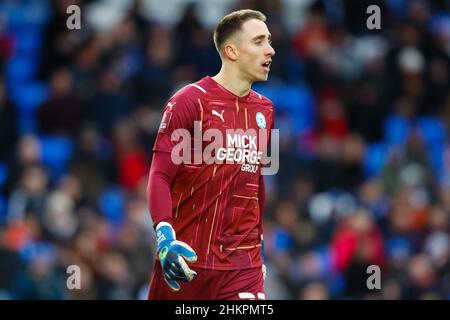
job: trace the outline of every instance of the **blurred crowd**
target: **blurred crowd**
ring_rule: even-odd
[[[450,85],[450,1],[413,0],[344,0],[324,1],[302,0],[173,0],[169,1],[63,0],[5,0],[0,3],[0,299],[145,299],[155,251],[154,232],[146,201],[147,176],[164,101],[182,86],[218,72],[221,63],[212,40],[213,25],[227,12],[247,7],[265,12],[276,52],[268,82],[255,84],[254,89],[273,100],[276,111],[276,128],[280,128],[280,170],[275,176],[266,176],[267,202],[265,210],[264,233],[267,268],[266,290],[268,299],[450,299]],[[67,29],[67,6],[74,4],[82,8],[81,30]],[[381,29],[368,30],[366,7],[375,4],[381,8]],[[66,283],[69,265],[81,267],[81,290],[68,290]],[[378,265],[381,272],[381,290],[367,288],[367,266]]]

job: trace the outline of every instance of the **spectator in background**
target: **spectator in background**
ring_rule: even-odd
[[[14,153],[10,151],[13,150],[18,140],[18,121],[16,105],[15,107],[8,98],[4,80],[0,75],[0,162],[11,163],[14,157]]]
[[[280,130],[280,172],[266,180],[265,248],[268,273],[266,280],[267,298],[292,299],[406,299],[448,299],[450,290],[449,232],[450,220],[450,165],[448,136],[450,125],[449,63],[448,3],[444,1],[323,1],[225,0],[211,12],[209,0],[186,5],[180,2],[168,10],[157,1],[58,1],[2,2],[7,18],[0,21],[0,59],[3,64],[0,86],[0,164],[6,164],[7,181],[0,194],[0,298],[134,299],[146,298],[155,240],[145,201],[146,173],[160,119],[160,104],[179,88],[198,79],[198,73],[215,73],[219,61],[211,45],[212,32],[205,23],[222,14],[221,9],[253,8],[266,12],[277,56],[271,67],[275,87],[264,88],[278,107],[275,119]],[[76,147],[67,170],[58,181],[50,181],[44,167],[40,138],[44,135],[68,135]],[[35,80],[50,81],[50,94],[43,103],[36,94],[28,94],[24,102],[6,91],[12,87],[17,91],[33,89]],[[375,296],[365,289],[367,264],[382,264],[382,290]],[[82,290],[64,291],[66,266],[79,265],[82,273]],[[382,30],[367,30],[364,11],[371,4],[380,5],[382,13]],[[82,8],[82,30],[68,31],[66,7],[74,3]],[[36,132],[22,132],[24,113],[34,106],[36,102]],[[25,63],[9,68],[16,58]],[[8,13],[24,11],[9,20]],[[34,79],[36,60],[39,79]],[[371,159],[379,162],[374,169]]]
[[[65,278],[65,274],[58,273],[55,269],[55,265],[56,253],[52,245],[45,243],[40,243],[35,245],[31,245],[29,249],[30,252],[26,252],[27,270],[15,278],[12,291],[12,298],[17,299],[34,300],[38,299],[51,300],[60,300],[64,298],[65,281],[60,281]]]
[[[8,247],[6,239],[6,231],[4,227],[0,225],[0,261],[3,261],[0,264],[0,299],[11,299],[10,288],[13,286],[14,280],[22,270],[24,268],[24,264],[20,258],[19,254],[15,251]]]
[[[116,160],[118,173],[118,180],[121,186],[126,190],[134,190],[139,184],[148,174],[149,169],[147,156],[140,146],[137,139],[137,130],[135,124],[127,119],[117,124],[113,134],[113,138],[114,152]]]
[[[220,69],[221,61],[217,54],[209,33],[203,26],[195,15],[196,7],[195,2],[186,6],[186,9],[182,19],[176,27],[176,35],[175,42],[177,46],[175,49],[176,55],[175,64],[188,64],[193,66],[197,75],[212,74]]]
[[[59,68],[52,73],[50,82],[51,88],[51,95],[50,99],[37,109],[37,119],[41,133],[47,135],[66,135],[75,136],[81,124],[84,114],[83,106],[80,100],[73,90],[73,77],[71,71],[66,68]]]
[[[124,84],[120,78],[111,70],[103,70],[98,76],[99,88],[88,102],[87,106],[89,111],[87,118],[93,122],[99,125],[102,135],[109,136],[114,127],[119,121],[121,119],[126,117],[134,109],[134,100],[129,91],[125,90]]]
[[[88,123],[81,127],[78,133],[74,155],[69,164],[69,172],[79,179],[81,192],[80,198],[80,204],[95,207],[102,192],[110,182],[116,180],[116,168],[114,162],[110,160],[112,156],[112,151],[110,146],[102,136],[96,125]]]
[[[60,189],[50,192],[46,200],[45,207],[45,212],[42,218],[43,231],[45,232],[45,238],[52,242],[61,243],[70,243],[78,227],[78,222],[75,215],[75,204],[74,200],[68,192],[69,190]],[[71,178],[65,177],[66,180]]]
[[[42,53],[39,65],[39,77],[43,80],[48,80],[55,69],[72,64],[74,53],[75,53],[81,40],[81,32],[69,30],[66,25],[67,17],[67,8],[71,5],[76,5],[80,6],[84,0],[52,0],[51,3],[53,9],[49,21],[43,33],[44,37]]]
[[[22,135],[19,140],[14,150],[12,159],[9,165],[10,172],[6,182],[5,191],[6,195],[10,195],[17,186],[18,182],[21,178],[21,176],[26,167],[30,166],[39,165],[41,164],[41,145],[39,141],[36,136],[30,134],[28,135]]]
[[[74,85],[74,94],[85,104],[92,96],[96,92],[98,85],[96,82],[96,74],[101,65],[101,59],[103,55],[102,46],[102,42],[95,35],[91,35],[85,42],[81,44],[79,49],[76,53],[75,60],[72,68],[72,72]]]
[[[9,206],[7,216],[7,220],[12,221],[18,220],[20,221],[25,219],[26,215],[36,216],[40,222],[43,217],[45,212],[45,204],[48,179],[48,175],[44,168],[38,165],[31,165],[24,168],[19,184],[12,193],[9,202]]]
[[[144,49],[144,57],[143,68],[138,73],[135,80],[137,88],[136,93],[140,102],[152,105],[160,105],[166,96],[168,96],[172,88],[171,77],[170,71],[173,66],[174,52],[172,37],[173,37],[173,30],[166,26],[153,25],[148,27],[149,31],[148,38]]]
[[[360,134],[366,142],[373,142],[381,140],[383,136],[383,120],[386,118],[387,112],[386,102],[381,99],[381,90],[380,85],[371,79],[360,79],[362,80],[355,84],[356,88],[353,88],[348,92],[349,96],[346,100],[347,102],[345,106],[346,112],[346,119],[348,119],[349,128],[352,132]]]
[[[369,265],[376,265],[382,268],[385,266],[385,256],[383,238],[378,226],[368,212],[364,210],[359,210],[353,215],[342,220],[337,227],[331,245],[331,249],[335,270],[344,273],[347,280],[346,287],[346,296],[353,297],[364,295],[368,290],[366,283],[367,275],[366,270]]]
[[[421,94],[423,87],[422,77],[425,66],[425,60],[423,52],[423,33],[418,26],[411,22],[404,22],[394,29],[397,40],[386,56],[387,68],[387,73],[390,74],[390,87],[391,89],[389,99],[396,99],[399,95],[403,95],[414,100],[419,104],[419,109],[423,101]]]

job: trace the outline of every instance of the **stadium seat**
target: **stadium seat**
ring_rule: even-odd
[[[424,138],[428,146],[431,146],[436,144],[441,145],[445,144],[446,130],[444,124],[438,119],[434,117],[424,117],[419,118],[417,122],[418,127]]]
[[[283,110],[288,112],[292,120],[292,126],[295,135],[302,134],[310,131],[316,124],[316,119],[314,107],[314,97],[311,91],[307,87],[298,85],[284,85],[274,86],[256,85],[255,90],[270,99],[276,107],[277,112],[283,111]]]
[[[28,0],[26,1],[4,1],[0,2],[0,12],[4,13],[8,18],[8,24],[11,29],[23,28],[25,27],[30,28],[34,28],[42,25],[49,20],[51,13],[51,4],[50,0]]]
[[[16,102],[18,109],[19,107],[20,114],[27,114],[32,115],[33,111],[41,104],[47,99],[49,87],[46,83],[35,82],[33,83],[23,83],[19,85],[15,88],[11,88],[12,99]]]
[[[68,163],[73,153],[73,143],[71,139],[67,137],[63,136],[46,136],[39,139],[41,144],[42,156],[42,161],[45,166],[48,166],[51,171],[50,176],[51,180],[54,181],[58,179],[62,174],[66,172]]]
[[[124,215],[125,205],[125,200],[123,192],[117,187],[111,187],[106,189],[100,197],[99,201],[99,205],[102,213],[107,219],[111,223],[115,225],[121,222]]]
[[[31,57],[35,57],[39,54],[39,49],[42,43],[41,34],[41,30],[38,28],[31,28],[18,28],[15,33],[17,38],[16,53],[19,55],[26,55],[31,58]]]
[[[295,82],[301,81],[303,80],[303,76],[305,73],[305,63],[303,59],[302,59],[298,56],[292,53],[287,56],[287,58],[283,64],[283,70],[285,70],[286,77],[288,82],[297,83]]]
[[[8,168],[5,164],[0,162],[0,190],[6,181],[8,177]]]
[[[432,165],[435,171],[438,171],[442,169],[443,163],[444,152],[446,141],[446,130],[444,124],[438,119],[434,117],[420,117],[417,122],[417,126],[423,137],[425,141]]]
[[[0,194],[0,224],[2,224],[6,218],[7,210],[8,204],[7,206],[8,201],[7,201],[6,197],[5,197]]]
[[[407,140],[409,133],[411,127],[407,119],[401,117],[397,115],[392,115],[385,120],[384,127],[384,138],[386,142],[390,145],[405,144]]]
[[[399,259],[404,258],[408,256],[412,253],[412,245],[410,241],[404,238],[400,237],[393,237],[386,242],[386,251],[390,259]]]
[[[293,245],[294,245],[293,240],[290,234],[285,230],[281,228],[275,228],[272,241],[273,241],[272,245],[273,245],[275,251],[278,252],[286,252],[292,249]]]
[[[55,262],[57,252],[56,252],[54,244],[47,242],[28,242],[21,248],[20,253],[22,259],[26,262],[30,262],[38,260],[43,261],[50,263]]]
[[[6,76],[9,82],[23,82],[31,80],[35,74],[37,67],[37,61],[34,61],[29,57],[25,55],[18,55],[10,59],[6,65]]]
[[[386,160],[387,154],[388,149],[386,144],[382,142],[378,142],[376,143],[372,143],[368,145],[366,151],[364,159],[364,171],[366,178],[374,177],[380,174],[382,170]]]

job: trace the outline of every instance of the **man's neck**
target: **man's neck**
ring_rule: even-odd
[[[227,69],[222,67],[219,73],[211,78],[225,88],[234,94],[240,97],[246,96],[249,92],[251,88],[251,83],[241,77],[237,72],[233,72],[233,70]]]

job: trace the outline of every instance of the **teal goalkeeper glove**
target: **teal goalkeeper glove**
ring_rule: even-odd
[[[172,290],[176,292],[180,290],[180,286],[176,281],[188,282],[192,281],[196,276],[196,272],[190,269],[185,261],[194,262],[197,260],[197,256],[194,250],[190,246],[183,242],[176,240],[174,228],[169,223],[165,222],[161,222],[156,226],[157,244],[157,251],[164,274],[164,279],[170,288]]]

